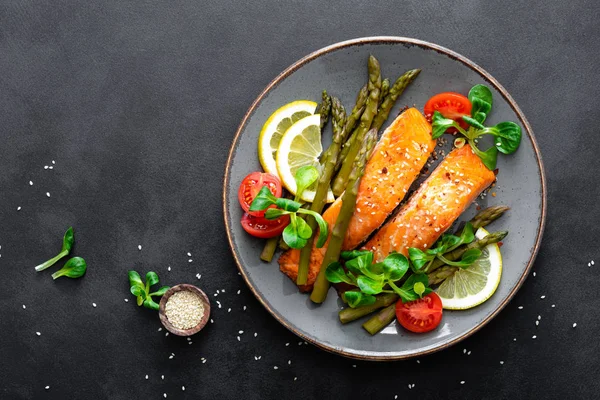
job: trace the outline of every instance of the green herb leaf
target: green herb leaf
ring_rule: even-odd
[[[61,252],[56,256],[39,265],[34,268],[38,272],[46,269],[53,265],[62,258],[69,254],[74,242],[74,235],[73,228],[69,227],[65,233],[63,237],[63,243],[61,248]]]
[[[290,214],[290,222],[283,231],[282,236],[286,244],[290,247],[296,249],[300,249],[307,244],[307,239],[301,237],[298,232],[298,219],[302,220],[294,214]]]
[[[317,223],[319,227],[319,235],[317,240],[316,247],[319,248],[323,247],[328,237],[328,225],[326,221],[322,217],[320,214],[314,211],[305,209],[301,207],[297,212],[310,215],[314,218]]]
[[[407,258],[403,254],[397,253],[392,253],[385,258],[381,264],[383,270],[384,278],[387,280],[396,281],[400,279],[405,275],[409,268],[409,263]]]
[[[399,295],[403,303],[416,300],[420,297],[415,291],[415,285],[420,282],[425,288],[423,294],[427,294],[432,291],[428,288],[428,278],[426,274],[414,274],[410,276],[400,288],[392,283],[390,285],[394,291]],[[421,286],[417,285],[417,289]]]
[[[424,293],[426,289],[425,285],[421,282],[416,282],[413,286],[413,290],[418,296],[422,298],[423,294]]]
[[[151,271],[146,274],[146,285],[149,286],[153,286],[153,285],[158,283],[159,281],[158,275],[155,272]]]
[[[460,238],[460,243],[459,245],[471,243],[475,238],[473,227],[474,226],[470,223],[472,222],[467,222],[464,227],[461,233]],[[446,251],[450,251],[455,249],[454,248],[450,248]],[[457,245],[455,248],[458,247]]]
[[[129,281],[131,286],[137,286],[143,289],[145,286],[140,276],[136,271],[132,270],[130,270],[129,272],[128,270],[128,275]]]
[[[159,310],[159,304],[155,302],[154,301],[150,296],[146,297],[143,303],[143,305],[147,308],[155,310]]]
[[[428,263],[434,258],[434,255],[428,254],[417,248],[409,248],[408,252],[411,263],[414,271],[418,272]]]
[[[432,118],[432,138],[436,139],[440,137],[445,133],[448,128],[453,127],[457,128],[460,132],[464,134],[464,130],[453,120],[445,117],[439,112],[435,111]]]
[[[250,211],[259,211],[264,210],[275,203],[277,199],[271,192],[267,186],[263,186],[256,196],[252,202],[250,206]]]
[[[378,279],[377,274],[371,271],[371,266],[373,259],[373,254],[370,252],[362,255],[351,260],[347,261],[345,265],[347,269],[357,275],[364,275],[369,277],[373,279]]]
[[[296,218],[297,228],[297,232],[299,236],[303,239],[310,239],[312,235],[312,230],[308,224],[303,218],[297,217]]]
[[[520,126],[512,122],[508,121],[506,122],[502,122],[490,128],[486,128],[484,132],[495,136],[495,147],[501,152],[505,154],[512,154],[517,150],[520,144],[522,134]]]
[[[333,262],[327,266],[326,272],[326,277],[330,283],[339,283],[343,282],[352,285],[357,285],[357,283],[353,276],[348,275],[339,262]]]
[[[362,250],[352,250],[350,251],[342,251],[340,257],[346,261],[372,252],[368,251]]]
[[[86,263],[84,259],[80,257],[74,257],[69,259],[61,269],[52,274],[52,279],[57,279],[58,277],[65,276],[69,278],[78,278],[82,277],[85,273],[87,268]]]
[[[295,199],[297,202],[301,197],[302,193],[315,182],[316,182],[319,177],[319,171],[313,166],[303,166],[296,171],[295,176],[296,187],[297,187]]]
[[[73,228],[69,227],[65,233],[63,237],[63,243],[61,251],[62,252],[66,251],[69,253],[74,243],[74,235]]]
[[[373,279],[367,276],[362,275],[357,278],[357,284],[363,294],[371,294],[373,295],[381,293],[383,286],[383,279]]]
[[[149,294],[149,296],[162,296],[171,288],[168,286],[164,286],[154,292]]]
[[[490,170],[495,170],[497,161],[498,149],[495,147],[490,147],[487,151],[482,151],[478,149],[473,141],[469,140],[469,144],[470,144],[473,150],[480,158],[485,166]]]
[[[485,126],[483,125],[478,121],[474,118],[472,118],[468,116],[462,116],[462,119],[470,125],[475,128],[483,130],[484,128],[485,130]]]
[[[266,210],[265,214],[265,218],[271,220],[276,219],[284,215],[290,214],[290,212],[288,211],[283,210],[275,208],[270,208]]]
[[[358,291],[348,291],[343,294],[348,304],[352,308],[356,308],[361,306],[370,305],[376,302],[376,297],[372,295],[364,294]]]
[[[480,84],[473,86],[469,92],[468,97],[472,105],[471,114],[475,120],[482,124],[485,120],[487,116],[491,109],[493,103],[492,94],[490,90],[487,86]]]
[[[130,291],[133,295],[144,298],[146,297],[146,293],[144,288],[136,285],[130,287]]]
[[[446,264],[457,267],[466,268],[473,264],[482,254],[481,250],[477,249],[469,249],[462,254],[461,260],[457,261],[452,261],[447,259],[441,255],[436,256]]]
[[[298,212],[301,206],[301,203],[294,201],[290,199],[282,198],[277,198],[275,202],[276,206],[281,209],[292,212]]]

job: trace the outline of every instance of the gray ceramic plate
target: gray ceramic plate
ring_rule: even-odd
[[[315,52],[293,64],[268,85],[251,106],[238,128],[229,156],[224,183],[224,211],[226,228],[231,248],[241,274],[256,297],[277,320],[300,337],[326,350],[353,358],[380,360],[400,359],[429,353],[448,347],[471,335],[493,318],[510,300],[525,280],[538,250],[544,226],[546,207],[546,192],[543,168],[538,148],[529,124],[512,98],[498,82],[473,62],[445,48],[418,40],[394,37],[373,37],[338,43]],[[299,293],[293,282],[279,272],[276,259],[270,264],[261,263],[259,256],[264,242],[245,234],[239,223],[242,213],[237,200],[237,186],[247,174],[260,168],[256,152],[258,135],[264,122],[273,111],[285,103],[299,99],[319,100],[323,88],[340,98],[347,108],[352,107],[357,91],[366,81],[366,61],[369,54],[376,55],[382,67],[383,75],[394,79],[407,69],[421,67],[422,73],[400,98],[392,116],[404,105],[415,105],[420,109],[431,95],[444,91],[467,92],[474,84],[485,83],[491,88],[494,96],[493,110],[488,120],[490,124],[508,120],[518,122],[523,127],[523,138],[519,150],[511,156],[499,156],[497,196],[480,200],[480,205],[507,204],[512,210],[492,226],[493,230],[510,230],[502,248],[504,268],[501,284],[491,299],[474,309],[457,312],[446,312],[439,328],[427,334],[412,334],[393,324],[372,338],[362,329],[360,321],[343,326],[337,319],[340,303],[332,288],[326,302],[320,306],[312,305],[307,296]],[[464,214],[466,219],[474,214],[473,207]]]

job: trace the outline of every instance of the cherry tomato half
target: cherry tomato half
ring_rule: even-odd
[[[424,107],[424,112],[426,119],[430,122],[435,111],[438,111],[446,118],[452,119],[458,122],[462,128],[466,129],[469,125],[462,119],[462,116],[470,116],[471,112],[472,106],[468,98],[456,92],[444,92],[435,95],[427,101]],[[456,132],[456,129],[452,128],[448,130],[449,133]]]
[[[238,199],[241,206],[245,212],[253,216],[260,217],[264,217],[265,211],[258,211],[250,212],[250,205],[263,186],[267,186],[275,197],[281,197],[282,193],[282,186],[278,177],[270,173],[252,172],[242,180],[238,192]]]
[[[277,236],[281,234],[290,221],[289,215],[284,215],[274,220],[269,220],[263,217],[256,217],[246,213],[242,216],[241,223],[244,230],[251,235],[260,238],[269,238]]]
[[[396,304],[396,316],[399,323],[406,329],[412,332],[419,333],[427,332],[433,330],[440,324],[442,317],[442,302],[439,296],[433,292],[414,301],[403,303],[400,299]]]

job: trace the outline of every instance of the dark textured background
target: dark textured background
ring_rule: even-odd
[[[117,0],[33,2],[20,0],[0,3],[0,277],[0,399],[127,399],[190,398],[388,398],[412,396],[423,399],[598,398],[600,365],[600,300],[594,288],[600,266],[587,266],[597,254],[599,182],[595,140],[600,113],[597,106],[597,67],[600,62],[598,1],[507,2],[503,1],[435,2],[346,2],[306,1],[289,3],[213,1],[127,1]],[[549,210],[544,240],[532,275],[508,307],[484,329],[455,347],[420,360],[378,364],[348,360],[302,344],[259,305],[239,277],[226,242],[221,207],[222,178],[228,149],[239,121],[259,91],[285,67],[313,50],[346,39],[374,35],[410,36],[444,45],[474,60],[497,78],[516,99],[537,134],[547,171]],[[157,270],[163,284],[194,282],[223,303],[213,314],[214,322],[188,345],[185,339],[163,335],[156,313],[135,306],[128,292],[126,269]],[[36,274],[32,267],[59,251],[62,233],[71,224],[77,233],[73,254],[85,257],[90,268],[84,279],[51,281],[50,271]],[[55,159],[54,170],[43,169]]]

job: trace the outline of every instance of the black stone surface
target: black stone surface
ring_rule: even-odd
[[[598,254],[598,128],[599,3],[595,1],[490,1],[332,2],[134,1],[111,0],[34,2],[5,0],[0,5],[0,366],[0,399],[160,399],[166,393],[169,399],[245,398],[249,399],[378,398],[458,399],[597,398],[600,387],[600,299],[597,288],[600,264],[587,266]],[[417,361],[373,363],[348,360],[302,344],[260,306],[238,275],[226,241],[221,208],[222,180],[228,149],[238,123],[258,92],[285,67],[313,50],[341,40],[370,35],[409,36],[438,43],[471,58],[495,76],[519,103],[537,135],[547,171],[549,211],[543,244],[531,276],[509,306],[480,332],[455,347]],[[127,286],[126,269],[157,270],[164,284],[197,283],[209,294],[225,289],[218,297],[224,308],[214,310],[213,322],[188,345],[185,339],[163,335],[156,313],[135,307]],[[85,257],[90,269],[82,280],[51,280],[49,271],[35,274],[32,267],[59,251],[62,233],[71,224],[77,231],[73,254]]]

